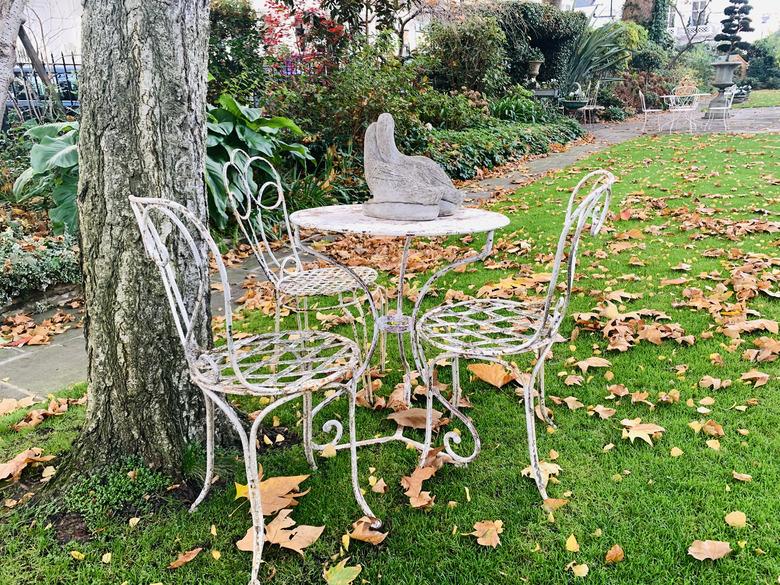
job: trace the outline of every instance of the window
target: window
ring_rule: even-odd
[[[693,0],[692,4],[690,26],[700,26],[708,23],[707,6],[710,2],[707,0]]]

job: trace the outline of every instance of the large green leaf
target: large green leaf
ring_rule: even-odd
[[[29,167],[18,177],[14,183],[12,192],[14,197],[17,202],[22,202],[26,198],[24,195],[25,190],[31,180],[37,176],[35,169]]]
[[[61,183],[56,186],[52,191],[52,198],[56,206],[49,210],[49,215],[52,221],[52,226],[55,233],[60,234],[66,231],[73,234],[78,233],[78,210],[76,198],[77,190],[77,178],[69,175],[64,177]]]
[[[77,137],[72,134],[76,131],[72,131],[67,134],[54,138],[46,136],[42,139],[40,143],[33,145],[30,152],[30,157],[31,167],[38,173],[48,171],[57,167],[66,169],[78,165],[78,148],[76,143]]]
[[[256,151],[269,157],[273,157],[274,147],[274,141],[266,136],[258,132],[256,132],[245,126],[237,126],[236,130],[239,138],[249,146],[249,152]]]
[[[253,122],[262,118],[262,113],[260,109],[247,107],[240,104],[236,101],[234,97],[228,94],[224,94],[219,97],[218,102],[220,106],[234,115],[239,118],[243,118],[249,122]]]
[[[33,127],[26,131],[25,135],[37,140],[41,140],[45,137],[53,138],[64,132],[68,132],[79,128],[79,122],[75,121],[70,122],[65,122],[44,124]]]
[[[286,129],[291,131],[297,135],[302,135],[303,132],[299,126],[291,119],[283,117],[264,118],[259,124],[258,130]]]

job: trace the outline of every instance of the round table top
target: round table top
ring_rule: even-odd
[[[509,218],[500,213],[474,208],[460,208],[452,215],[428,221],[405,221],[381,219],[368,216],[362,212],[362,205],[340,205],[320,207],[296,211],[290,217],[291,223],[300,228],[341,233],[354,233],[390,237],[414,236],[429,237],[487,232],[506,227],[510,222]]]

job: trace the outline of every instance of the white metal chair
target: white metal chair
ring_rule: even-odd
[[[737,89],[736,84],[724,90],[724,95],[725,101],[722,106],[714,106],[710,105],[707,110],[708,114],[705,129],[709,129],[711,123],[713,119],[712,113],[720,114],[716,117],[722,118],[725,132],[729,132],[729,120],[731,116],[732,108]]]
[[[658,123],[658,132],[661,133],[661,114],[663,110],[659,108],[648,108],[647,105],[646,98],[643,92],[639,89],[639,95],[641,104],[642,112],[644,116],[644,120],[641,132],[644,133],[647,127],[649,117],[651,114],[655,114],[654,118],[655,117]]]
[[[594,124],[597,120],[598,112],[604,110],[604,107],[597,104],[600,87],[600,80],[597,80],[593,92],[588,98],[588,104],[577,110],[577,111],[581,113],[583,117],[583,123],[589,124]],[[591,86],[589,85],[589,91]]]
[[[547,495],[537,451],[534,411],[535,394],[538,390],[540,413],[552,426],[545,403],[544,386],[544,363],[553,344],[562,339],[558,332],[567,310],[574,283],[577,254],[581,236],[590,218],[590,233],[596,235],[603,226],[607,216],[615,177],[606,170],[590,172],[576,186],[569,200],[562,232],[559,239],[546,297],[533,301],[521,301],[485,298],[441,305],[424,314],[418,321],[416,331],[421,352],[425,343],[442,352],[429,362],[425,373],[428,387],[427,418],[431,420],[432,398],[437,398],[476,435],[469,419],[457,410],[461,394],[459,371],[459,358],[485,360],[502,364],[515,374],[516,380],[522,379],[516,367],[507,360],[510,356],[533,352],[536,357],[536,362],[530,375],[522,385],[531,466],[539,493],[546,500]],[[453,378],[451,402],[445,399],[433,382],[435,363],[452,359]],[[459,443],[460,438],[451,432],[444,435],[445,452],[458,463],[468,463],[476,457],[480,448],[478,442],[469,456],[463,458],[452,451],[450,442]],[[431,425],[428,424],[421,462],[426,459],[431,440]],[[565,288],[563,292],[558,289],[563,260],[567,262]],[[590,189],[582,202],[575,206],[579,193],[586,185]]]
[[[335,395],[347,392],[349,399],[349,442],[353,493],[364,514],[373,517],[358,484],[355,419],[356,389],[360,366],[360,352],[355,342],[334,333],[304,330],[256,334],[238,339],[232,328],[232,295],[226,269],[219,250],[208,229],[197,217],[180,204],[165,199],[130,197],[147,255],[158,266],[173,318],[186,358],[191,381],[202,391],[206,410],[206,439],[207,461],[203,489],[190,508],[193,512],[204,499],[212,483],[214,468],[214,426],[215,405],[226,415],[240,437],[243,450],[254,535],[254,545],[250,585],[259,585],[257,577],[264,543],[264,528],[256,448],[259,428],[266,416],[280,406],[300,397],[303,401],[303,446],[309,464],[315,468],[314,451],[326,447],[314,443],[312,436],[312,419],[323,403],[333,401],[331,396],[312,409],[312,394],[327,388],[337,388]],[[209,271],[209,255],[216,266],[223,292],[226,344],[210,349],[199,342],[197,332],[207,326],[204,305],[208,303]],[[242,395],[272,398],[272,402],[261,411],[247,432],[238,415],[227,399],[227,395]],[[342,432],[341,422],[334,420],[326,423],[322,430],[336,431],[338,441]],[[183,270],[184,265],[198,270],[198,279],[186,275]],[[196,295],[186,295],[185,291],[192,291],[197,287]]]
[[[240,229],[250,246],[266,278],[273,284],[275,292],[275,329],[279,331],[282,308],[286,308],[295,313],[299,328],[309,329],[309,298],[335,296],[338,302],[333,306],[331,299],[318,299],[317,310],[338,309],[349,316],[356,342],[362,336],[362,350],[366,352],[369,344],[369,331],[362,305],[362,291],[352,276],[340,267],[306,268],[295,244],[280,176],[270,161],[262,156],[252,156],[237,148],[231,153],[230,160],[223,165],[223,182],[228,195],[228,207],[232,212]],[[264,222],[268,220],[268,214],[279,213],[279,219],[290,246],[282,255],[271,246],[267,238]],[[386,303],[386,291],[375,283],[379,274],[372,267],[354,266],[352,270],[361,281],[369,286],[374,285],[381,303]],[[386,335],[381,331],[379,340],[381,365],[384,369],[386,359]],[[270,175],[270,179],[258,185],[255,179],[255,170],[259,168]],[[362,335],[358,334],[357,321],[361,322]],[[370,382],[367,387],[370,393]],[[352,314],[353,308],[357,315]]]

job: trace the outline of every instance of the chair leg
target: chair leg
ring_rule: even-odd
[[[426,388],[426,414],[425,435],[418,465],[421,467],[423,466],[430,450],[432,443],[433,400],[434,396],[433,387],[433,372],[435,367],[435,361],[431,360],[428,365],[424,373],[425,377],[424,381]]]
[[[538,387],[539,401],[539,405],[544,422],[555,429],[556,425],[550,416],[546,406],[545,387],[545,371],[543,367],[541,368]],[[549,346],[536,352],[537,361],[546,359],[546,355],[549,350]]]
[[[213,401],[204,394],[205,413],[206,423],[206,468],[203,488],[198,496],[192,504],[189,511],[194,512],[197,508],[205,499],[210,489],[212,483],[214,470],[214,431],[215,425],[214,416],[215,414]]]
[[[317,470],[316,462],[314,457],[313,442],[313,433],[312,428],[313,424],[312,401],[312,392],[305,392],[303,395],[303,442],[305,457],[312,470]]]
[[[372,524],[372,528],[376,529],[381,527],[381,521],[377,519],[367,503],[364,497],[360,487],[358,472],[357,457],[356,418],[356,403],[357,381],[353,379],[350,382],[348,387],[349,401],[349,431],[351,466],[351,479],[354,496],[360,508],[366,516],[375,520]]]
[[[460,380],[460,366],[459,357],[455,356],[452,360],[452,401],[451,399],[452,404],[455,408],[459,408],[462,394]]]
[[[248,486],[248,498],[250,502],[250,511],[252,519],[252,524],[254,532],[253,553],[251,575],[249,585],[261,585],[258,577],[265,537],[265,529],[262,508],[262,504],[260,492],[260,480],[258,474],[258,468],[256,458],[256,454],[254,445],[248,445],[250,453],[244,453],[245,464]]]
[[[540,371],[544,370],[544,358],[537,362],[530,378],[524,387],[524,402],[526,421],[526,425],[530,463],[534,476],[535,483],[540,494],[543,499],[548,498],[539,460],[537,443],[533,394],[534,383]]]
[[[383,373],[387,368],[387,333],[383,328],[380,332],[379,345],[380,343],[380,369]],[[381,301],[382,305],[381,316],[385,316],[388,314],[389,306],[389,301],[387,292],[382,286],[381,293]]]
[[[644,115],[644,120],[642,128],[640,132],[640,133],[644,134],[646,131],[646,129],[648,121],[648,114],[645,110]]]

